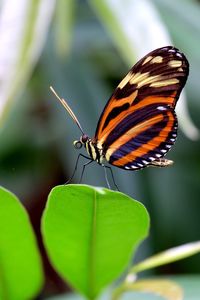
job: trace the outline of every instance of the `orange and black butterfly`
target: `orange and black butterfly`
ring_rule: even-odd
[[[84,133],[80,124],[64,99],[61,99],[56,95],[70,114],[81,130],[82,134],[79,140],[74,142],[75,148],[80,148],[84,145],[91,161],[95,161],[103,166],[106,161],[110,164],[117,167],[128,170],[137,170],[149,166],[166,166],[172,164],[172,161],[163,158],[175,142],[177,135],[177,119],[175,111],[175,107],[180,94],[186,82],[189,71],[189,64],[184,54],[174,47],[168,46],[154,50],[145,56],[134,65],[129,72],[119,84],[108,101],[100,117],[94,137],[90,138]]]

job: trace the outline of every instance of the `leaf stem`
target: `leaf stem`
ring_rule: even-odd
[[[124,282],[120,285],[115,289],[114,289],[111,300],[116,300],[120,299],[121,295],[127,290],[127,284]]]

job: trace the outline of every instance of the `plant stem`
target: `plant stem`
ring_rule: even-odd
[[[120,299],[121,295],[126,291],[126,285],[123,281],[123,283],[115,289],[112,295],[112,299],[111,297],[112,300],[116,300]]]

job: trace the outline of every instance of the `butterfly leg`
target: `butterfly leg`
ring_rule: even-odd
[[[113,172],[111,167],[103,165],[104,169],[106,182],[109,189],[111,189],[108,179],[106,169],[109,169],[111,174],[112,180],[114,184],[114,186],[115,186],[117,191],[119,191],[119,189],[115,181]]]
[[[92,159],[80,153],[79,154],[77,158],[73,173],[72,174],[70,178],[69,178],[65,184],[67,184],[71,182],[74,177],[75,174],[77,170],[78,164],[80,157],[83,157],[90,160]]]
[[[79,182],[80,184],[82,181],[83,176],[85,169],[85,167],[91,163],[95,161],[90,158],[85,156],[84,155],[85,158],[90,159],[90,161],[84,164],[83,167],[81,175]]]
[[[111,189],[111,187],[109,183],[106,170],[106,166],[104,164],[103,166],[105,175],[106,183],[109,189]]]

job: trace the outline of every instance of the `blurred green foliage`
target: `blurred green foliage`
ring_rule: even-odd
[[[73,148],[72,141],[80,137],[80,132],[70,118],[51,93],[49,89],[50,84],[66,99],[77,116],[88,135],[93,136],[99,116],[107,100],[115,87],[130,67],[114,41],[112,34],[95,12],[89,1],[61,1],[62,8],[55,7],[56,12],[41,56],[25,88],[17,97],[1,133],[0,162],[0,179],[1,185],[16,193],[24,203],[29,210],[31,218],[37,232],[39,231],[39,217],[49,192],[54,185],[65,183],[73,171],[78,152]],[[200,186],[200,140],[194,141],[190,140],[179,130],[178,140],[168,156],[176,162],[171,168],[161,169],[146,169],[139,172],[129,172],[113,168],[116,180],[121,190],[145,204],[151,216],[151,234],[149,240],[140,248],[138,259],[165,249],[200,238],[200,220],[199,216],[200,206],[199,196]],[[198,1],[190,0],[178,1],[153,0],[152,2],[159,11],[162,21],[166,26],[173,40],[173,44],[185,53],[190,63],[190,75],[186,88],[189,110],[194,123],[200,128],[199,114],[200,110],[199,94],[200,60],[199,54],[200,44],[200,6]],[[159,273],[191,273],[199,272],[200,257],[196,256],[166,267],[160,268]],[[88,167],[84,176],[83,183],[92,184],[98,186],[105,186],[104,172],[101,167],[94,163]],[[50,290],[58,289],[62,290],[63,286],[52,279]],[[81,163],[75,178],[73,182],[78,182],[81,170]],[[69,23],[65,19],[69,10],[71,19]],[[62,27],[66,25],[66,36]],[[130,61],[135,64],[135,56]],[[62,20],[59,12],[62,12]]]

